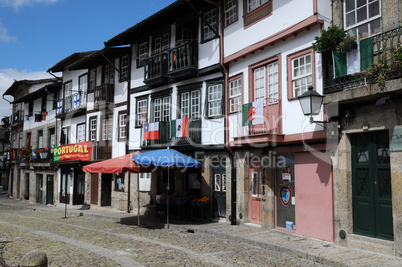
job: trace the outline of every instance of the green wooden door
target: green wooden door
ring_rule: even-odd
[[[54,197],[54,176],[52,175],[47,175],[46,193],[46,204],[54,204],[53,195]]]
[[[393,240],[392,202],[390,163],[389,140],[389,136],[387,131],[376,132],[354,135],[352,139],[352,173],[353,177],[352,181],[353,193],[353,215],[354,233],[374,237]]]

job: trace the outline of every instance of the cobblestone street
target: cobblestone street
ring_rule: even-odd
[[[279,252],[271,251],[244,243],[214,237],[210,235],[170,229],[155,229],[117,223],[103,219],[96,219],[79,216],[72,216],[65,219],[63,212],[45,212],[32,209],[17,209],[0,205],[0,240],[9,241],[3,254],[4,261],[11,266],[18,266],[23,256],[28,252],[38,248],[47,254],[49,266],[324,266],[300,257],[293,257]]]

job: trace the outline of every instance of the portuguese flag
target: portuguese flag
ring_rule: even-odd
[[[189,137],[188,118],[184,118],[182,119],[172,120],[170,125],[171,133],[171,137]]]
[[[263,116],[263,100],[259,100],[254,102],[242,105],[242,127],[252,125],[262,124],[264,123]]]

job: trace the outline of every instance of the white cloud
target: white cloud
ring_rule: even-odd
[[[10,36],[8,33],[7,27],[6,29],[0,22],[0,41],[4,42],[8,42],[13,41],[17,39],[15,36]]]
[[[0,5],[2,6],[13,7],[15,11],[17,11],[21,9],[23,7],[29,5],[45,3],[45,4],[50,3],[50,4],[58,2],[60,0],[0,0]]]
[[[0,117],[11,115],[11,104],[3,99],[3,95],[8,88],[12,85],[15,80],[31,80],[49,78],[54,78],[50,74],[44,71],[40,72],[32,72],[25,70],[20,71],[16,69],[0,69],[0,96],[1,94],[0,101]],[[6,100],[13,101],[13,96],[5,96]]]

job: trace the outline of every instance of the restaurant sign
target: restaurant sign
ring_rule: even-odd
[[[54,160],[55,162],[59,161],[63,161],[82,160],[82,161],[91,160],[92,150],[92,141],[88,141],[90,142],[83,142],[72,144],[59,146],[55,146],[54,149]]]

